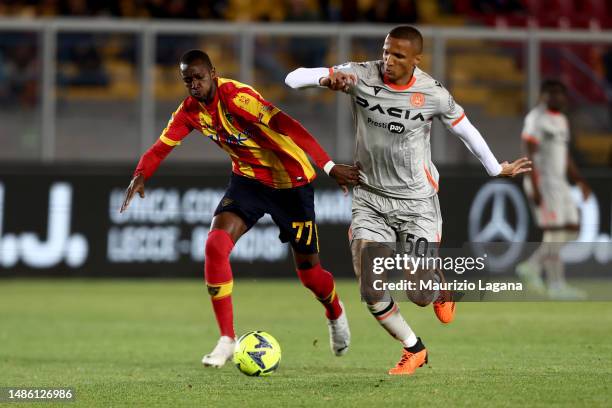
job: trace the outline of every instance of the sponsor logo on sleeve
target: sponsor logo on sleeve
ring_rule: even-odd
[[[451,94],[449,92],[448,103],[450,112],[451,110],[452,112],[455,108],[455,101]]]

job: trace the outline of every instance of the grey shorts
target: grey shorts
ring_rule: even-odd
[[[533,186],[529,177],[524,177],[523,185],[530,204],[531,211],[537,225],[541,228],[555,228],[564,227],[570,225],[578,225],[580,221],[579,212],[578,208],[571,194],[571,187],[568,182],[548,183],[541,183],[540,190],[542,200],[539,206],[534,203],[533,198]]]
[[[418,238],[423,238],[430,242],[440,242],[442,231],[442,219],[437,195],[428,198],[410,199],[401,199],[382,196],[357,185],[353,191],[351,231],[352,229],[352,239],[360,239],[382,243],[387,243],[403,241],[406,234],[411,234]]]

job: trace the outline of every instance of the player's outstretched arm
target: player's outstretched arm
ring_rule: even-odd
[[[359,174],[358,170],[355,166],[335,164],[331,159],[328,154],[321,146],[315,138],[297,121],[282,111],[278,111],[268,122],[268,126],[273,130],[289,137],[314,160],[317,166],[325,171],[330,177],[334,178],[344,191],[348,191],[346,186],[359,184]]]
[[[181,141],[190,133],[193,128],[189,122],[187,115],[184,111],[185,102],[183,102],[173,114],[167,126],[162,133],[160,137],[141,157],[133,174],[133,178],[126,192],[125,199],[120,209],[120,213],[126,210],[137,191],[142,199],[145,196],[144,187],[144,182],[152,176],[162,162],[173,149],[176,146],[180,145]]]
[[[321,68],[305,68],[301,67],[291,72],[286,76],[285,80],[285,84],[292,88],[297,89],[320,86],[320,79],[329,75],[329,69],[320,67]]]
[[[144,184],[147,179],[151,177],[168,154],[172,151],[173,147],[159,140],[149,148],[142,156],[137,166],[132,179],[126,191],[124,200],[120,209],[120,212],[124,212],[128,207],[135,194],[138,193],[142,199],[145,197],[145,193]]]
[[[329,68],[299,68],[286,75],[285,83],[292,88],[297,89],[320,86],[328,88],[335,91],[339,91],[348,92],[351,86],[356,84],[358,78],[353,74],[340,71],[334,71]]]
[[[490,176],[507,177],[514,177],[519,174],[531,171],[531,161],[525,157],[517,160],[511,163],[505,162],[499,163],[491,151],[488,145],[480,133],[471,123],[464,114],[452,128],[452,130],[465,144],[472,154],[480,160]]]

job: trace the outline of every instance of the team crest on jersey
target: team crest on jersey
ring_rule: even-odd
[[[236,96],[237,103],[238,101],[242,106],[244,108],[248,107],[251,101],[251,98],[241,94],[240,94]]]
[[[421,93],[413,93],[410,98],[410,102],[413,107],[421,107],[423,106],[425,102],[425,98],[423,94]]]

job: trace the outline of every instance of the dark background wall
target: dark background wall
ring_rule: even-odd
[[[228,181],[230,167],[164,166],[147,184],[147,197],[143,200],[136,197],[125,215],[121,216],[118,211],[132,171],[132,167],[110,166],[0,166],[0,277],[59,276],[120,277],[203,277],[203,246],[213,212]],[[443,242],[446,246],[458,247],[475,238],[469,235],[469,222],[474,223],[476,230],[491,218],[494,196],[488,197],[481,208],[473,209],[475,197],[485,184],[495,180],[486,177],[483,170],[477,167],[442,167],[439,193],[444,222]],[[317,197],[316,203],[322,260],[325,266],[339,276],[352,277],[347,231],[350,220],[350,197],[344,197],[331,179],[322,174],[315,182]],[[232,261],[235,275],[241,277],[269,277],[292,276],[294,271],[288,246],[278,242],[278,230],[270,219],[265,218],[237,244]],[[612,178],[608,173],[586,173],[597,198],[597,226],[591,220],[584,233],[587,240],[610,239],[610,189]],[[526,223],[527,232],[525,236],[516,235],[517,240],[527,241],[540,239],[528,211],[526,221],[517,214],[528,209],[520,188],[520,181],[496,181],[503,184],[500,195],[505,207],[504,217],[516,232],[520,229],[517,224]],[[519,192],[520,203],[512,202],[510,190]]]

